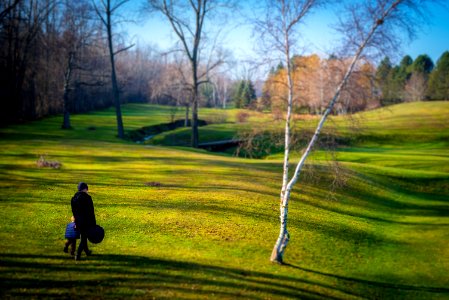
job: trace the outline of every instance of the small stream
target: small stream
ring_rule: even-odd
[[[128,138],[133,141],[137,143],[142,143],[149,140],[155,136],[161,133],[168,131],[174,130],[178,128],[185,127],[185,120],[177,120],[170,123],[164,123],[150,126],[146,126],[139,129],[128,132]],[[207,122],[203,120],[198,120],[198,126],[206,126]],[[188,125],[190,128],[190,119]]]

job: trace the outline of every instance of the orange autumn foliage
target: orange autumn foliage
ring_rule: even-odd
[[[293,73],[292,73],[294,97],[293,98],[293,106],[296,112],[305,112],[317,114],[321,113],[325,108],[333,95],[338,84],[344,75],[344,71],[349,63],[347,60],[333,59],[321,59],[317,54],[307,56],[293,56],[292,61]],[[363,110],[374,103],[376,101],[373,77],[375,72],[375,66],[367,61],[362,61],[358,66],[346,87],[341,94],[340,100],[335,107],[334,111],[337,113],[345,113]],[[265,103],[269,102],[274,115],[281,115],[285,110],[287,103],[287,83],[286,68],[278,68],[277,72],[272,72],[263,87],[263,99]]]

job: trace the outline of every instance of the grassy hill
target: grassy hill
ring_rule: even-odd
[[[372,143],[376,146],[388,144],[396,145],[405,144],[423,143],[428,142],[432,144],[441,143],[445,146],[449,145],[449,123],[447,119],[449,112],[449,102],[436,101],[423,103],[418,102],[395,105],[371,111],[358,113],[350,116],[331,116],[323,130],[323,135],[331,135],[343,139],[345,143],[354,146],[359,145],[368,146]],[[239,132],[243,131],[249,127],[263,130],[282,131],[284,127],[283,120],[275,120],[268,114],[251,112],[248,122],[242,123],[235,122],[235,115],[239,112],[235,110],[231,119],[233,123],[211,125],[199,128],[201,142],[207,142],[232,139],[239,136]],[[147,143],[149,144],[171,146],[190,146],[190,128],[180,128],[176,130],[166,132],[156,136]],[[294,122],[294,126],[300,135],[304,132],[312,134],[319,120],[319,116],[298,116]]]
[[[335,152],[339,168],[329,161],[330,155],[320,150],[315,152],[293,194],[289,212],[290,243],[286,252],[286,266],[271,265],[269,257],[278,233],[278,203],[282,166],[280,155],[274,154],[263,160],[253,160],[213,154],[200,150],[142,145],[115,139],[115,117],[112,110],[73,116],[74,130],[60,130],[61,116],[0,129],[0,297],[5,298],[52,298],[56,297],[189,299],[208,298],[282,299],[293,298],[318,299],[449,299],[449,230],[449,120],[449,102],[404,104],[357,115],[351,120],[336,116],[329,124],[339,136],[357,137],[352,144],[337,148]],[[103,243],[91,247],[95,254],[77,263],[62,251],[64,229],[71,215],[69,203],[79,181],[87,182],[94,201],[98,223],[106,229],[106,237]],[[229,122],[200,128],[212,138],[230,136],[241,126],[266,126],[272,122],[269,116],[254,114],[246,124],[234,124],[238,111],[201,110],[200,117]],[[125,128],[131,130],[145,126],[169,122],[172,113],[168,107],[126,104],[123,108]],[[49,159],[63,163],[60,169],[38,168],[35,161],[43,154]],[[311,127],[315,119],[299,120],[298,126]]]

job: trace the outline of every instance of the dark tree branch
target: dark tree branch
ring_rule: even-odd
[[[116,55],[122,52],[126,51],[135,46],[135,44],[133,44],[131,45],[126,47],[118,50],[114,52],[114,55]]]
[[[13,0],[15,1],[1,12],[0,13],[0,22],[18,5],[21,0]]]
[[[112,14],[113,14],[115,10],[116,10],[123,5],[130,1],[131,0],[122,0],[122,1],[118,3],[113,7],[112,7],[110,11],[111,13]]]
[[[99,10],[97,6],[93,0],[93,3],[94,9],[97,15],[100,19],[102,23],[106,26],[107,26],[107,23],[102,14]],[[103,5],[105,5],[103,1],[103,0],[102,1]]]

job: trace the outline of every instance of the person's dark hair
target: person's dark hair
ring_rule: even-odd
[[[85,189],[88,189],[88,185],[86,183],[82,182],[81,181],[78,185],[78,191],[81,191]]]

